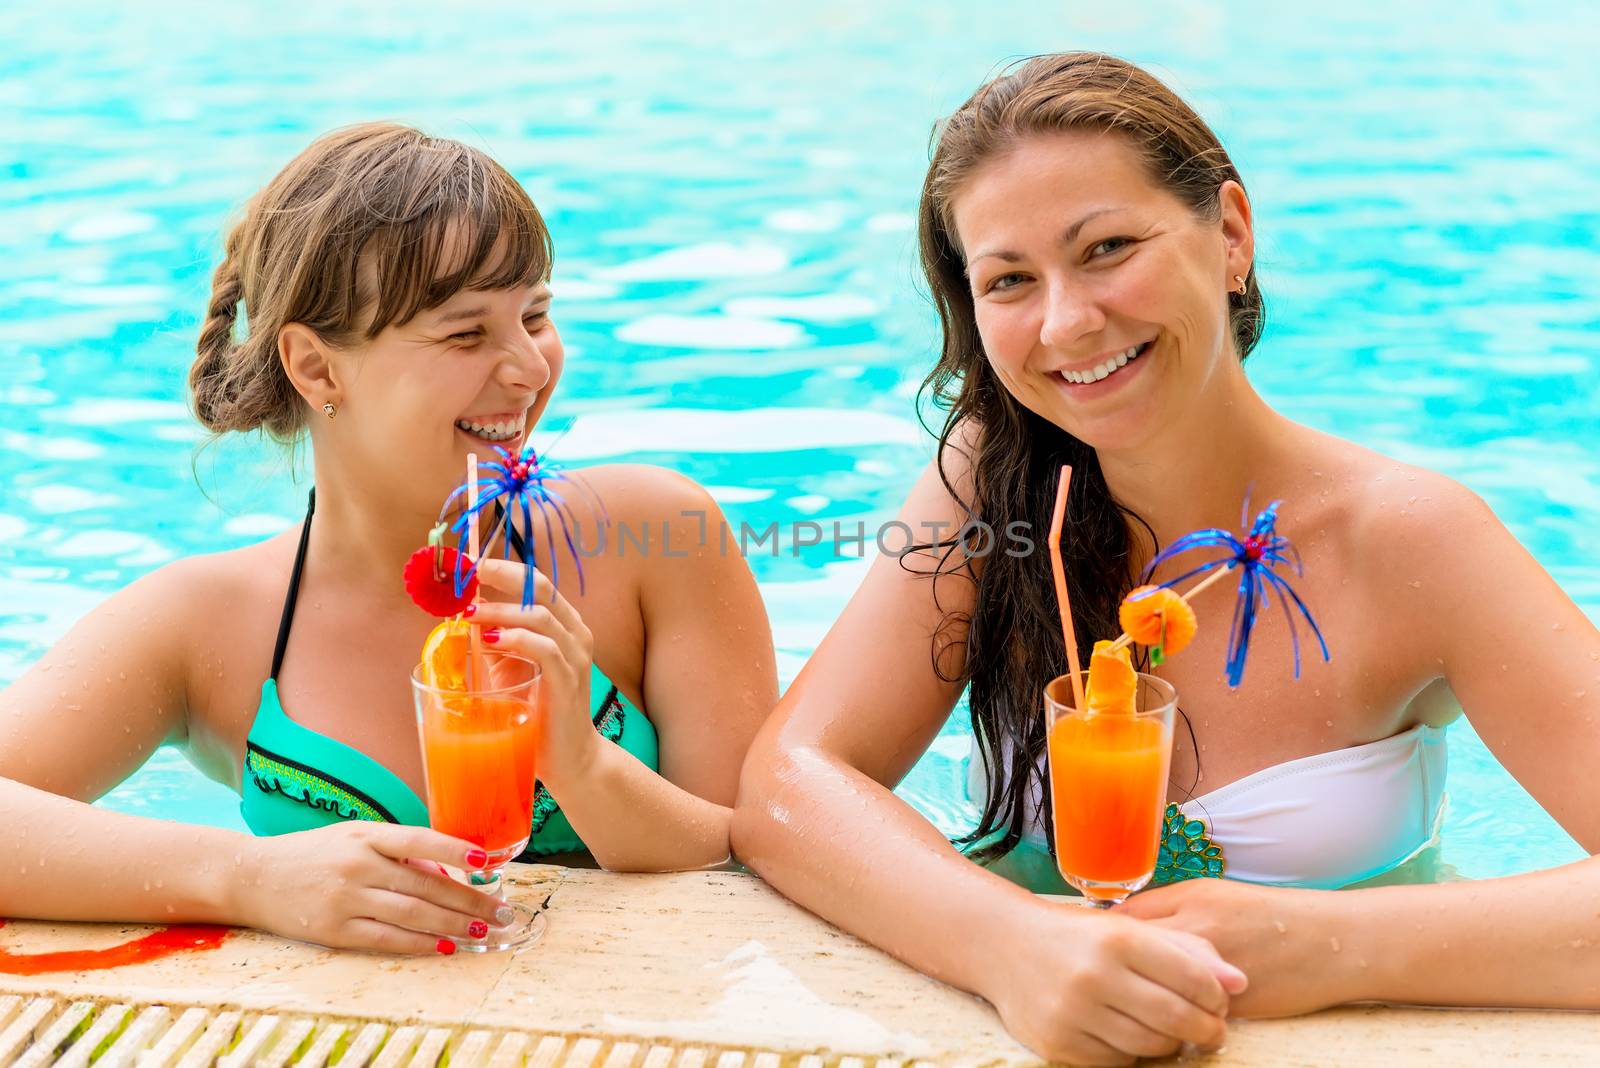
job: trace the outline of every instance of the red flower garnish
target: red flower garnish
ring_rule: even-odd
[[[434,616],[449,617],[461,613],[476,597],[479,586],[477,575],[468,576],[460,597],[455,594],[454,577],[458,553],[454,548],[429,546],[418,549],[408,560],[403,572],[404,585],[412,600],[426,612]]]

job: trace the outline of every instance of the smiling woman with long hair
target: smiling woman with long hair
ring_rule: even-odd
[[[746,762],[733,828],[736,852],[788,896],[927,972],[989,999],[1015,1035],[1048,1057],[1110,1064],[1222,1040],[1226,1012],[1289,1013],[1354,999],[1594,1007],[1600,861],[1480,884],[1382,886],[1327,894],[1323,889],[1424,875],[1443,795],[1445,725],[1464,710],[1496,755],[1581,844],[1600,848],[1599,632],[1475,496],[1456,483],[1289,421],[1261,399],[1244,372],[1264,322],[1251,207],[1238,171],[1203,120],[1140,67],[1097,53],[1038,56],[980,89],[941,126],[922,195],[922,262],[944,330],[943,353],[928,382],[948,410],[937,454],[897,517],[914,529],[1031,528],[1037,552],[983,552],[959,538],[900,559],[881,557],[759,736]],[[1225,857],[1228,878],[1174,882],[1101,914],[1038,898],[1023,886],[1060,890],[1048,863],[1050,809],[1043,802],[1043,684],[1067,670],[1043,533],[1062,463],[1075,467],[1063,552],[1080,652],[1120,631],[1116,610],[1158,548],[1196,528],[1237,526],[1241,500],[1284,500],[1280,526],[1305,556],[1304,594],[1334,652],[1295,678],[1288,628],[1270,616],[1256,632],[1244,685],[1230,690],[1221,671],[1232,605],[1219,588],[1196,600],[1203,626],[1191,650],[1152,669],[1177,688],[1190,729],[1179,731],[1169,798]],[[976,745],[974,786],[983,810],[968,859],[890,790],[928,746],[968,686]]]

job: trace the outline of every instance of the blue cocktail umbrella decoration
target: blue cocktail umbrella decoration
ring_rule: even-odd
[[[1330,660],[1329,648],[1309,609],[1277,567],[1285,564],[1298,576],[1304,576],[1299,554],[1288,539],[1275,531],[1279,501],[1274,501],[1258,514],[1242,540],[1231,531],[1212,527],[1187,534],[1160,551],[1143,571],[1145,580],[1166,561],[1191,550],[1215,547],[1225,549],[1226,553],[1159,585],[1170,589],[1197,576],[1221,568],[1240,571],[1235,609],[1227,652],[1226,675],[1230,689],[1240,685],[1249,649],[1250,638],[1261,610],[1274,594],[1283,608],[1289,626],[1296,678],[1300,676],[1301,660],[1295,611],[1302,615],[1318,641],[1324,661]]]
[[[479,561],[469,559],[467,541],[470,522],[492,506],[498,506],[498,517],[482,541],[486,553],[504,527],[504,558],[509,559],[514,548],[521,555],[525,573],[522,603],[525,608],[534,606],[538,554],[534,544],[533,514],[536,509],[544,519],[546,549],[552,584],[559,586],[556,529],[576,562],[580,593],[584,588],[582,557],[573,533],[581,524],[561,494],[562,483],[588,489],[581,480],[563,474],[559,466],[541,460],[530,441],[516,455],[501,447],[492,447],[498,459],[480,463],[476,502],[469,502],[448,527],[459,538],[453,585],[458,597],[475,571]],[[443,518],[469,491],[465,481],[447,497],[440,514]],[[593,497],[603,516],[603,504]]]

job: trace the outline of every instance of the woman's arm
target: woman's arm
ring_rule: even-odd
[[[1516,780],[1591,854],[1600,844],[1600,632],[1476,495],[1443,476],[1430,475],[1414,515],[1389,519],[1391,545],[1408,536],[1417,551],[1398,555],[1416,567],[1410,577],[1389,571],[1389,584],[1405,618],[1443,662],[1443,674],[1479,735]],[[1373,945],[1372,997],[1447,1004],[1600,1008],[1600,857],[1522,876],[1469,883],[1377,889],[1352,895],[1349,930],[1390,933],[1389,950]]]
[[[551,727],[573,726],[548,744],[549,761],[539,774],[596,860],[609,870],[650,871],[693,869],[724,863],[729,859],[729,823],[740,767],[752,738],[776,700],[776,673],[771,631],[755,581],[713,498],[693,482],[659,469],[629,468],[627,492],[607,499],[612,519],[649,532],[648,551],[630,549],[628,557],[603,556],[605,565],[627,564],[635,573],[644,632],[643,700],[659,739],[659,775],[618,746],[606,743],[588,726],[588,674],[593,652],[592,636],[572,606],[539,576],[539,606],[530,612],[509,604],[481,606],[475,620],[507,628],[508,649],[527,639],[527,650],[544,665],[550,682],[559,671],[572,708],[584,710]],[[489,560],[483,573],[485,582],[509,595],[521,591],[521,569]]]
[[[204,587],[211,562],[195,559],[168,566],[106,599],[0,697],[0,853],[0,915],[19,918],[156,922],[214,922],[253,926],[324,944],[403,952],[448,952],[439,936],[470,936],[470,925],[494,920],[494,899],[405,863],[413,857],[467,868],[470,845],[423,828],[349,824],[262,840],[239,832],[125,815],[88,804],[134,772],[157,747],[185,735],[189,649],[185,636],[199,633],[207,607],[194,591]]]
[[[6,850],[18,863],[0,865],[0,912],[12,916],[88,919],[217,921],[223,918],[222,870],[208,858],[233,852],[240,835],[198,826],[190,834],[172,835],[173,825],[96,810],[88,804],[124,780],[164,743],[181,739],[185,731],[185,689],[181,637],[185,632],[183,589],[194,568],[180,563],[137,581],[93,610],[0,696],[0,811],[4,811]]]
[[[774,886],[807,908],[934,977],[985,997],[997,1007],[1012,1033],[1043,1055],[1088,1063],[1125,1063],[1129,1054],[1163,1055],[1183,1041],[1220,1043],[1227,997],[1216,975],[1231,973],[1201,942],[1166,942],[1147,928],[1065,904],[1047,903],[964,858],[937,829],[891,791],[940,731],[962,686],[942,679],[933,664],[934,635],[949,612],[965,613],[972,607],[972,584],[964,574],[938,580],[938,604],[930,576],[908,572],[897,559],[882,556],[769,720],[746,759],[733,826],[734,851]],[[932,522],[953,533],[964,515],[931,465],[914,488],[898,519],[919,532]],[[928,561],[908,557],[906,564],[928,570]],[[959,659],[944,665],[958,675]]]
[[[1252,977],[1250,992],[1239,1007],[1243,1014],[1282,1015],[1352,1000],[1388,1000],[1430,1004],[1600,1008],[1600,856],[1561,867],[1495,880],[1326,892],[1273,890],[1247,886],[1183,884],[1140,895],[1123,907],[1130,914],[1203,935]],[[1527,790],[1590,852],[1600,847],[1600,633],[1475,495],[1442,476],[1420,472],[1411,507],[1374,525],[1369,575],[1373,595],[1413,644],[1396,644],[1397,654],[1419,658],[1443,675],[1487,745]]]

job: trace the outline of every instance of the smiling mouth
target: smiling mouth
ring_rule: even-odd
[[[1103,380],[1115,374],[1128,364],[1148,352],[1154,343],[1153,339],[1142,344],[1130,347],[1126,350],[1106,359],[1103,363],[1084,370],[1062,370],[1054,373],[1062,380],[1074,384],[1088,384]]]
[[[455,421],[455,427],[468,435],[492,444],[504,444],[518,440],[523,436],[526,422],[526,413],[519,413],[513,416],[497,417],[488,420],[472,419],[459,419]]]

